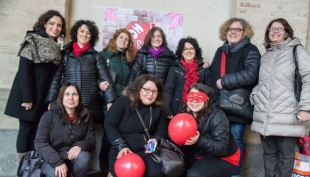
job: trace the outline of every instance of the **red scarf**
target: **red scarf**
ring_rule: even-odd
[[[197,83],[199,78],[198,75],[199,75],[198,70],[198,69],[197,59],[194,59],[194,61],[189,63],[190,62],[186,62],[184,59],[180,59],[181,64],[182,64],[185,69],[185,83],[183,87],[182,99],[182,103],[185,103],[186,101],[186,96],[188,88],[193,84]]]
[[[83,53],[87,51],[90,47],[90,43],[89,43],[81,48],[79,46],[77,43],[78,42],[73,42],[73,54],[78,57]]]

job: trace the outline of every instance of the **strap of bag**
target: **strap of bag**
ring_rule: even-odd
[[[299,73],[299,67],[297,59],[297,56],[296,49],[298,45],[295,45],[293,48],[293,58],[296,68],[295,72],[298,71]]]
[[[226,55],[223,51],[221,57],[221,62],[220,75],[222,78],[225,74],[226,64]]]
[[[136,111],[138,116],[145,131],[147,136],[148,136],[149,140],[150,139],[150,135],[148,131],[148,128],[146,128],[144,121],[143,121],[141,116],[137,108],[135,108]]]
[[[297,46],[300,44],[298,44],[293,47],[293,59],[295,66],[294,83],[294,93],[295,97],[299,103],[300,100],[300,91],[302,86],[301,83],[301,77],[299,71],[298,59],[297,54]]]

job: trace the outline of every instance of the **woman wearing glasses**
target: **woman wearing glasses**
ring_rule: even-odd
[[[264,159],[265,175],[267,177],[279,176],[284,177],[288,177],[292,175],[294,160],[296,137],[302,137],[305,133],[305,121],[309,121],[310,117],[309,111],[310,109],[310,67],[310,54],[301,44],[299,39],[295,37],[293,30],[289,24],[285,19],[280,18],[271,21],[268,25],[265,31],[264,44],[266,51],[262,56],[261,67],[259,73],[259,84],[252,90],[251,98],[254,105],[254,109],[253,122],[251,127],[252,131],[260,133],[264,152],[263,155]],[[293,46],[298,45],[296,50],[299,72],[302,79],[302,88],[300,96],[300,102],[294,95],[294,75],[296,67],[293,58]],[[295,119],[298,114],[299,119]]]
[[[105,120],[104,127],[108,138],[112,146],[109,155],[109,168],[113,176],[116,176],[114,169],[115,160],[128,153],[137,153],[144,161],[146,168],[144,175],[144,177],[163,177],[160,164],[158,164],[145,152],[144,145],[150,141],[155,141],[159,144],[160,140],[167,137],[167,120],[165,117],[162,107],[164,104],[164,90],[162,82],[156,75],[144,74],[135,79],[133,83],[124,88],[123,95],[115,101],[108,111]],[[150,140],[146,135],[145,130],[138,116],[137,112],[139,112],[150,134],[151,138]]]
[[[196,39],[191,37],[186,37],[188,38],[183,38],[179,41],[176,53],[177,60],[172,63],[168,74],[167,81],[165,85],[165,92],[167,100],[166,115],[171,119],[174,115],[178,113],[181,106],[186,100],[186,93],[189,87],[193,84],[197,83],[201,83],[209,85],[209,79],[210,73],[208,69],[203,66],[204,64],[202,56],[202,51]]]
[[[221,89],[225,89],[229,90],[241,88],[251,91],[256,84],[258,79],[258,74],[260,63],[260,58],[261,56],[256,46],[251,43],[250,38],[254,36],[254,33],[250,24],[245,20],[241,18],[231,18],[225,22],[220,27],[220,39],[225,43],[217,49],[211,65],[210,64],[211,78],[211,87],[215,90],[212,99],[217,102],[219,99]],[[246,124],[251,124],[252,119],[247,119],[225,112],[230,122],[232,134],[241,151],[241,159],[243,159],[244,144],[243,139],[245,127]],[[240,160],[239,167],[234,176],[239,176],[242,166],[242,160]],[[226,57],[226,67],[223,61]]]

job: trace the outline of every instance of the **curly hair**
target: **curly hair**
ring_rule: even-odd
[[[145,83],[148,81],[149,81],[153,82],[156,86],[158,90],[158,94],[154,104],[162,106],[165,104],[164,89],[163,83],[162,82],[156,75],[150,74],[143,74],[139,76],[133,81],[133,82],[126,87],[124,89],[122,93],[130,102],[130,107],[133,109],[138,106],[140,100],[140,91]]]
[[[90,20],[79,20],[74,23],[74,24],[71,28],[70,33],[71,41],[77,42],[77,36],[78,30],[82,25],[86,25],[87,26],[89,31],[91,35],[91,37],[90,42],[91,46],[95,46],[96,43],[99,39],[99,31],[97,25],[96,27],[96,23]]]
[[[57,16],[61,18],[62,23],[62,27],[61,32],[59,36],[60,37],[64,38],[66,35],[66,31],[67,31],[65,18],[57,11],[55,10],[49,10],[40,16],[36,22],[33,27],[33,30],[36,31],[45,30],[45,28],[44,26],[49,20],[55,16]]]
[[[232,23],[236,22],[240,22],[243,28],[244,33],[243,34],[244,37],[252,38],[254,36],[254,32],[251,25],[245,20],[241,18],[231,18],[222,24],[219,29],[219,38],[223,41],[227,41],[227,33],[229,28]]]
[[[202,59],[202,50],[199,45],[197,40],[196,39],[189,36],[186,38],[184,38],[180,39],[179,43],[178,44],[177,49],[175,53],[177,59],[181,59],[183,57],[182,55],[183,49],[184,51],[185,43],[187,42],[193,45],[195,49],[196,56],[194,56],[198,59]]]
[[[199,111],[197,116],[196,119],[199,122],[203,122],[206,118],[207,115],[210,111],[211,106],[212,108],[212,101],[211,96],[214,92],[212,88],[206,85],[199,83],[197,83],[192,85],[188,88],[187,93],[189,93],[191,89],[195,89],[206,94],[209,98],[207,101],[205,101],[203,108]],[[192,113],[188,108],[187,103],[184,103],[181,108],[181,112],[188,113],[192,114]]]
[[[153,36],[156,31],[159,31],[161,33],[162,39],[162,45],[160,46],[163,46],[167,48],[168,44],[166,38],[166,36],[163,30],[159,27],[154,27],[150,29],[144,39],[144,44],[142,45],[146,48],[148,48],[152,46],[151,43]]]
[[[104,48],[106,48],[114,53],[118,52],[117,51],[117,47],[116,42],[117,37],[122,33],[124,33],[128,35],[129,39],[128,48],[127,46],[126,53],[126,57],[125,59],[129,62],[133,62],[134,60],[135,51],[134,48],[134,43],[133,38],[131,34],[127,29],[122,28],[117,30],[116,31],[110,39],[106,47]]]
[[[267,26],[265,31],[264,42],[263,44],[266,49],[271,47],[270,43],[271,43],[270,39],[269,38],[269,30],[273,23],[276,22],[280,23],[284,26],[284,30],[285,30],[287,34],[287,38],[286,36],[285,41],[288,37],[293,38],[294,36],[294,31],[290,25],[287,21],[288,20],[286,20],[282,18],[279,18],[272,20]]]
[[[69,119],[69,116],[63,104],[63,99],[66,91],[68,87],[73,86],[77,91],[79,97],[79,101],[78,105],[75,109],[74,114],[75,120],[73,121],[78,123],[82,122],[84,123],[89,121],[90,117],[89,113],[82,103],[82,99],[81,92],[77,84],[68,82],[65,82],[61,87],[58,94],[56,102],[57,106],[62,110],[63,116],[64,114],[66,118]],[[81,113],[83,110],[87,112],[87,115],[83,117],[81,117]]]

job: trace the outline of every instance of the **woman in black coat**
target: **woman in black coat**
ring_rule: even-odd
[[[70,83],[66,83],[62,85],[57,98],[57,101],[52,103],[49,111],[44,113],[40,121],[35,141],[35,148],[38,155],[44,159],[42,168],[42,172],[49,177],[67,177],[68,172],[75,177],[85,177],[88,170],[91,164],[91,153],[95,148],[96,143],[92,120],[87,109],[83,106],[82,101],[81,92],[76,84]]]
[[[33,27],[33,31],[28,31],[26,36],[22,44],[18,55],[20,56],[18,69],[12,87],[4,113],[9,116],[19,119],[19,132],[18,132],[16,145],[17,151],[17,163],[19,163],[21,159],[28,151],[33,150],[33,144],[38,124],[41,116],[48,109],[44,102],[46,96],[54,74],[62,59],[60,51],[60,46],[57,42],[57,37],[65,37],[66,33],[66,23],[64,18],[58,11],[50,10],[41,15]]]
[[[147,142],[154,141],[160,142],[161,139],[167,137],[167,122],[162,108],[164,97],[164,91],[162,82],[156,75],[143,74],[135,79],[134,82],[126,87],[123,92],[123,96],[117,99],[116,101],[108,111],[104,126],[109,140],[112,146],[109,155],[109,168],[113,176],[117,177],[114,170],[114,166],[116,159],[127,153],[136,153],[144,160],[146,168],[144,177],[163,177],[160,164],[153,161],[149,154],[145,152],[144,146]],[[135,109],[136,107],[150,133],[151,139],[149,139]]]
[[[239,164],[240,156],[240,150],[234,140],[230,132],[229,122],[224,112],[212,104],[210,97],[213,93],[212,88],[202,84],[197,83],[189,87],[186,93],[186,103],[182,108],[182,112],[191,114],[195,119],[198,125],[198,130],[196,135],[185,142],[184,150],[188,164],[189,169],[187,173],[187,177],[208,177],[212,176],[229,177],[235,172]]]
[[[173,62],[168,74],[167,81],[165,85],[165,92],[167,100],[166,115],[167,113],[168,118],[172,118],[176,113],[178,113],[181,106],[185,101],[186,92],[190,85],[197,83],[201,83],[209,85],[209,81],[210,71],[206,68],[205,68],[202,56],[202,51],[196,39],[191,37],[183,38],[179,41],[176,53],[177,60]]]
[[[82,91],[82,102],[90,112],[91,116],[95,123],[103,124],[103,105],[104,101],[110,106],[117,97],[113,87],[110,87],[100,96],[100,85],[105,81],[109,82],[109,86],[114,84],[108,70],[106,62],[94,48],[95,43],[99,40],[99,32],[95,23],[88,20],[78,20],[72,27],[70,31],[71,42],[65,46],[63,51],[64,61],[58,68],[49,91],[46,101],[51,102],[55,100],[62,82],[69,82],[76,83]]]

